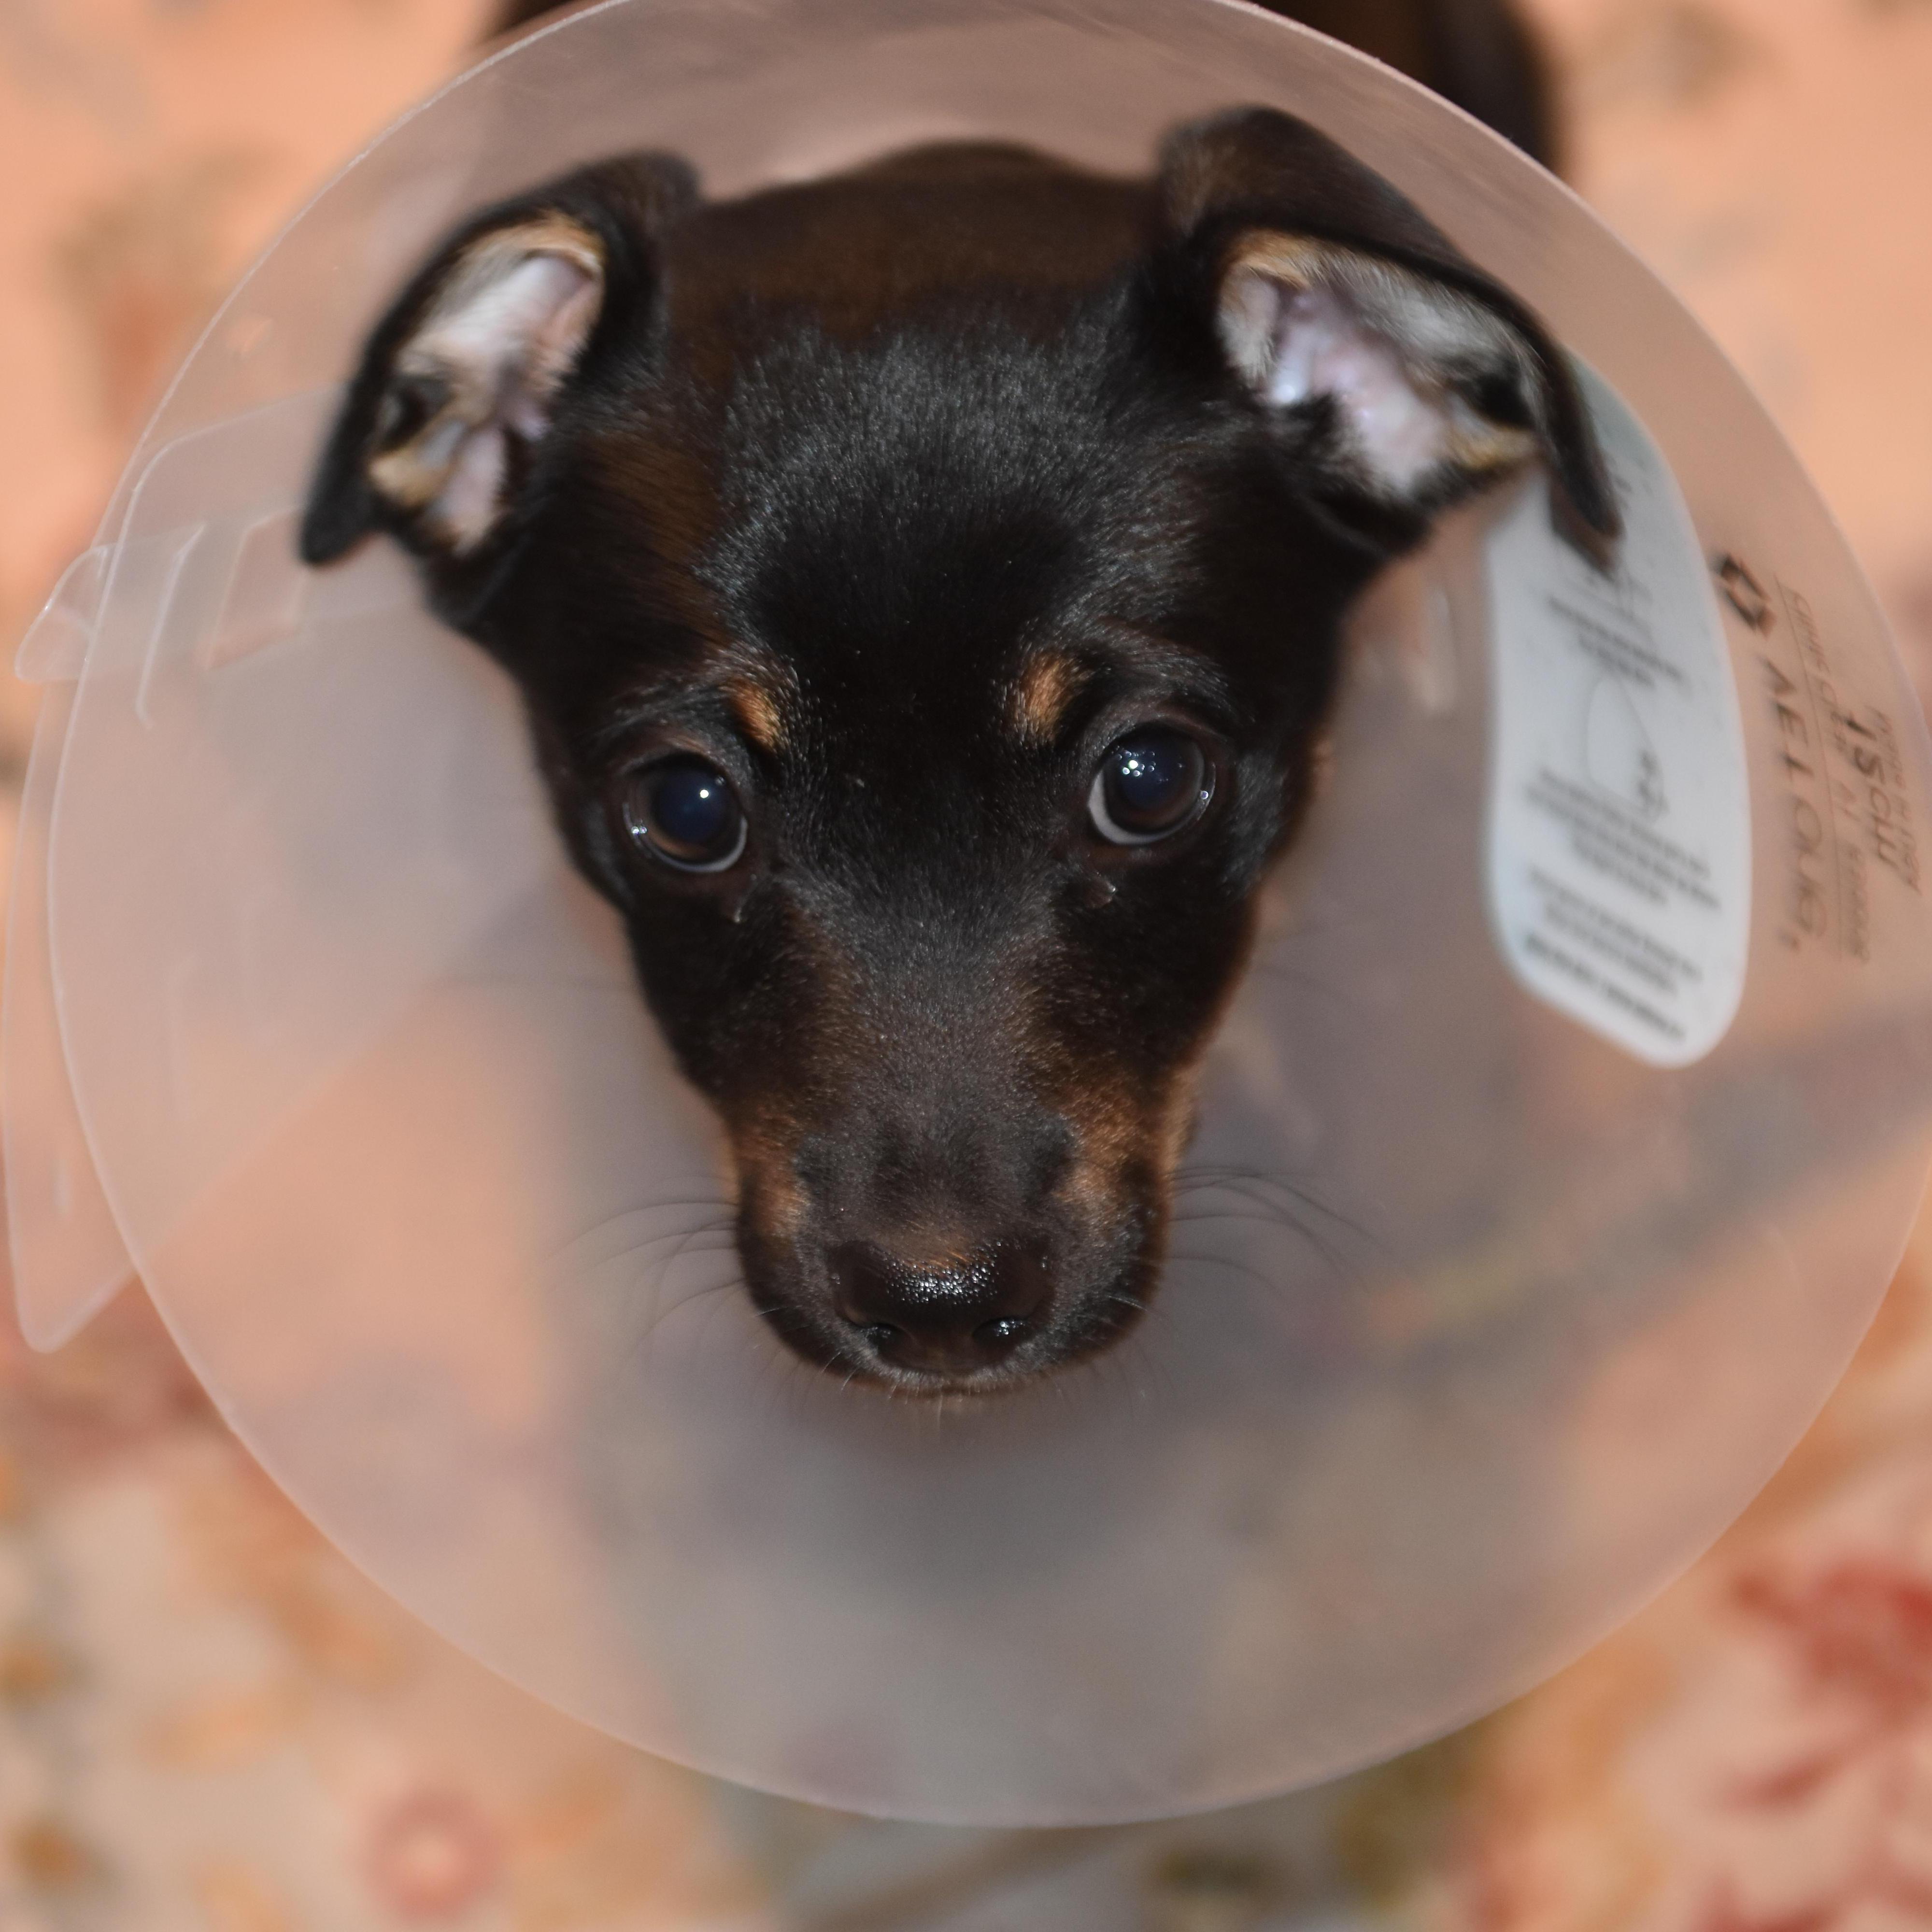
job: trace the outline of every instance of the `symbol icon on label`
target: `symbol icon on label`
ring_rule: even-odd
[[[1594,787],[1652,820],[1663,817],[1669,805],[1662,782],[1662,766],[1630,694],[1622,680],[1608,673],[1597,681],[1587,701],[1584,729],[1584,768]]]
[[[1770,629],[1773,619],[1770,602],[1761,584],[1739,559],[1727,553],[1714,561],[1712,569],[1728,603],[1739,617],[1753,629],[1763,634]]]

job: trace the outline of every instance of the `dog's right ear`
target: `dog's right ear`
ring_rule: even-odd
[[[300,554],[311,566],[331,562],[374,530],[392,531],[420,554],[456,560],[476,554],[504,524],[571,381],[657,286],[656,238],[698,196],[693,171],[676,158],[647,154],[587,168],[475,217],[435,252],[373,332],[316,472],[302,524]]]

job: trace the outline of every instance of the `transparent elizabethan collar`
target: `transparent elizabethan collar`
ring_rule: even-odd
[[[104,529],[24,647],[22,671],[47,684],[11,913],[4,1040],[9,1224],[23,1324],[52,1346],[137,1272],[226,1417],[296,1500],[369,1573],[460,1646],[553,1702],[655,1752],[836,1806],[964,1822],[1097,1822],[1222,1804],[1332,1774],[1475,1715],[1576,1654],[1691,1558],[1758,1487],[1820,1405],[1882,1292],[1932,1153],[1932,940],[1917,869],[1928,763],[1915,710],[1863,584],[1814,493],[1732,370],[1672,300],[1557,185],[1457,112],[1348,52],[1237,5],[1128,0],[819,0],[737,7],[615,0],[487,62],[372,146],[292,227],[231,299],[160,411]],[[547,822],[510,692],[478,653],[429,620],[400,556],[381,543],[316,574],[295,564],[292,518],[361,334],[429,244],[466,210],[584,159],[644,145],[685,152],[722,194],[937,135],[1011,136],[1099,166],[1141,170],[1160,130],[1199,111],[1256,100],[1305,116],[1384,172],[1545,318],[1582,364],[1632,526],[1621,574],[1605,584],[1555,542],[1534,478],[1460,513],[1360,611],[1329,790],[1268,902],[1263,945],[1210,1061],[1156,1315],[1106,1358],[1000,1402],[938,1409],[847,1389],[785,1356],[736,1288],[728,1185],[709,1112],[680,1082],[633,986],[614,919],[568,872]]]

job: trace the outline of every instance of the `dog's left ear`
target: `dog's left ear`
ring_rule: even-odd
[[[698,199],[695,176],[675,157],[647,154],[586,168],[474,218],[432,254],[372,333],[317,470],[301,530],[301,556],[310,565],[332,562],[372,530],[388,530],[431,560],[460,561],[478,552],[511,521],[533,458],[602,338],[614,338],[638,305],[656,298],[656,242],[663,228]]]
[[[1550,468],[1558,527],[1594,561],[1607,562],[1621,529],[1616,501],[1570,367],[1533,314],[1472,264],[1391,184],[1306,124],[1267,109],[1239,110],[1180,129],[1163,146],[1160,182],[1165,217],[1190,301],[1208,304],[1222,356],[1296,443],[1316,496],[1400,539],[1419,536],[1430,514],[1509,469],[1540,454]]]

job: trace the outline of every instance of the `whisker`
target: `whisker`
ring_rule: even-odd
[[[544,1279],[557,1282],[569,1278],[572,1264],[590,1246],[634,1223],[672,1210],[698,1210],[703,1217],[697,1225],[701,1228],[736,1228],[736,1205],[712,1196],[670,1199],[626,1210],[601,1220],[548,1252],[540,1264]],[[590,1264],[599,1267],[614,1264],[661,1240],[675,1238],[692,1230],[681,1227],[642,1240],[628,1238]]]
[[[1245,1168],[1209,1165],[1184,1168],[1177,1179],[1173,1194],[1177,1202],[1220,1190],[1244,1198],[1313,1239],[1312,1232],[1301,1219],[1300,1210],[1319,1216],[1363,1242],[1384,1259],[1393,1258],[1388,1247],[1364,1225],[1308,1189],[1281,1176]]]
[[[1227,1255],[1176,1253],[1172,1258],[1192,1265],[1220,1268],[1232,1274],[1245,1276],[1270,1298],[1280,1298],[1284,1292],[1284,1285],[1251,1265]]]
[[[742,1286],[742,1282],[736,1280],[704,1286],[664,1306],[653,1297],[653,1304],[630,1339],[626,1348],[626,1359],[634,1361],[640,1360],[664,1323],[674,1314],[708,1299]]]

